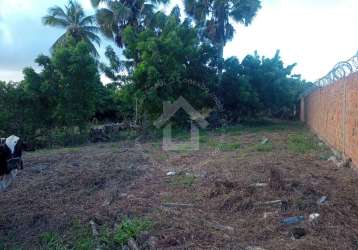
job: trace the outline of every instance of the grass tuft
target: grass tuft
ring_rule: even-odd
[[[43,234],[40,237],[42,247],[46,250],[65,250],[67,249],[64,243],[59,235],[53,232],[47,232]]]
[[[122,222],[117,229],[114,234],[114,242],[122,246],[126,245],[128,243],[129,239],[133,238],[135,239],[140,233],[149,229],[152,225],[152,224],[149,220],[136,218],[131,219],[125,218]]]
[[[288,136],[288,149],[293,152],[296,153],[304,154],[319,150],[319,148],[317,144],[314,140],[314,138],[304,134],[293,134]]]
[[[240,144],[238,143],[222,143],[218,145],[219,150],[222,151],[234,151],[240,148]]]
[[[75,222],[71,230],[71,242],[73,242],[73,249],[77,250],[81,250],[94,249],[96,244],[94,237],[93,237],[91,229],[89,225],[84,226],[79,223],[80,222]]]

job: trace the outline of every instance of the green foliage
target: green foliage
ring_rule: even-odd
[[[224,119],[233,123],[260,116],[290,119],[294,118],[295,105],[298,97],[309,85],[298,76],[291,73],[295,65],[285,66],[280,57],[279,52],[272,58],[260,57],[257,53],[247,56],[241,63],[235,56],[223,61],[222,56],[223,46],[233,37],[234,31],[232,20],[248,26],[261,6],[261,1],[257,0],[201,1],[185,0],[185,10],[190,17],[182,20],[179,6],[174,8],[169,15],[154,9],[157,4],[169,2],[167,0],[133,1],[92,0],[96,10],[96,17],[86,16],[80,5],[74,1],[70,1],[66,8],[54,7],[48,10],[49,15],[43,18],[44,24],[65,28],[66,32],[56,43],[50,56],[41,55],[35,60],[40,69],[39,73],[32,68],[24,68],[24,80],[18,83],[10,83],[0,82],[0,135],[16,134],[29,139],[36,139],[40,146],[46,147],[55,145],[70,146],[77,145],[86,141],[90,121],[135,121],[142,125],[144,131],[163,113],[163,101],[172,102],[183,96],[196,109],[205,115],[213,127],[219,127]],[[96,34],[100,28],[107,37],[113,38],[117,45],[123,48],[121,58],[111,46],[106,49],[107,64],[97,62],[93,56],[96,52],[93,43],[100,43]],[[181,109],[172,119],[176,126],[187,129],[190,124],[190,117]],[[100,69],[113,81],[104,87],[101,83],[98,69]],[[235,150],[239,145],[223,145],[223,150]],[[96,19],[101,28],[93,26]]]
[[[6,133],[15,133],[24,132],[25,129],[22,125],[27,123],[32,118],[27,115],[26,109],[30,99],[26,97],[24,93],[24,88],[18,83],[11,83],[0,82],[0,132],[3,136]]]
[[[119,58],[114,50],[110,45],[106,49],[105,55],[108,60],[109,64],[101,63],[100,66],[101,69],[107,77],[113,81],[111,85],[118,86],[122,86],[127,81],[128,75],[127,67],[125,66],[130,66],[131,65],[127,63],[129,62],[125,62]]]
[[[84,41],[87,45],[93,55],[98,56],[98,53],[93,42],[100,46],[100,39],[97,35],[99,28],[95,24],[95,16],[86,16],[84,11],[82,7],[78,2],[70,0],[64,9],[58,6],[51,7],[48,11],[48,15],[44,16],[42,21],[44,25],[66,29],[66,32],[62,35],[58,39],[53,45],[53,49],[66,45],[68,36],[74,39],[78,42]]]
[[[277,51],[274,57],[270,59],[270,58],[261,57],[256,53],[252,56],[247,56],[243,61],[241,74],[248,78],[254,91],[258,94],[260,102],[260,113],[269,116],[273,116],[281,118],[287,118],[293,114],[292,110],[298,99],[299,94],[306,88],[308,84],[300,79],[300,76],[296,75],[292,75],[292,71],[296,64],[293,64],[286,67],[281,59],[279,50]]]
[[[84,250],[95,249],[96,245],[96,243],[90,227],[91,226],[84,226],[79,223],[80,222],[75,222],[71,229],[71,237],[72,247],[70,247],[74,250]]]
[[[87,121],[95,114],[96,96],[97,90],[102,87],[100,81],[96,62],[95,61],[90,54],[88,46],[83,42],[76,43],[70,39],[66,45],[66,46],[55,49],[52,59],[53,67],[55,68],[58,75],[57,84],[59,91],[57,98],[57,105],[55,111],[55,116],[59,124],[63,126],[72,126],[76,125],[83,129]]]
[[[300,93],[310,85],[299,78],[299,76],[291,74],[295,64],[285,67],[281,59],[278,50],[276,54],[272,59],[261,57],[257,54],[247,56],[240,65],[236,58],[230,58],[225,61],[223,77],[216,94],[219,96],[228,120],[232,122],[240,121],[244,118],[261,116],[281,118],[282,119],[294,119],[294,110]]]
[[[55,233],[51,232],[47,232],[47,233],[42,234],[40,238],[42,247],[46,250],[67,250],[67,248],[59,235]]]
[[[131,219],[125,218],[121,223],[117,229],[114,234],[114,242],[122,246],[126,245],[129,240],[129,239],[134,238],[134,239],[142,232],[148,230],[151,226],[151,222],[147,220],[143,219],[135,218]]]
[[[57,233],[51,232],[47,232],[41,235],[40,238],[41,249],[48,250],[89,250],[96,249],[97,244],[100,244],[102,249],[118,249],[118,247],[122,247],[128,243],[129,239],[133,238],[134,240],[141,232],[151,229],[152,224],[149,220],[141,218],[125,218],[115,230],[111,230],[107,225],[104,225],[99,228],[98,243],[92,234],[91,228],[88,224],[84,226],[79,222],[74,222],[70,228],[66,232],[62,237]]]
[[[210,60],[213,55],[213,50],[209,45],[200,43],[196,31],[187,19],[182,24],[175,14],[167,16],[162,13],[157,13],[151,27],[142,32],[138,33],[131,27],[127,27],[124,32],[123,37],[126,44],[126,48],[123,53],[127,58],[134,61],[138,61],[136,66],[133,71],[133,93],[139,101],[139,111],[141,114],[148,113],[151,119],[156,119],[162,112],[163,101],[173,101],[182,96],[198,109],[211,106],[213,101],[208,98],[208,91],[198,86],[197,82],[202,83],[208,89],[212,88],[216,77],[213,69],[210,65]],[[188,120],[183,113],[178,121]]]
[[[217,48],[218,66],[218,72],[220,76],[223,69],[223,49],[227,42],[233,38],[235,30],[232,24],[232,21],[238,22],[248,26],[252,21],[258,11],[261,7],[261,0],[229,0],[225,1],[219,0],[213,0],[209,1],[205,0],[184,0],[185,12],[194,19],[199,27],[203,32],[201,32],[202,40],[209,39],[213,45]]]
[[[319,150],[319,148],[313,137],[310,136],[305,134],[299,133],[301,134],[293,134],[289,135],[288,140],[288,149],[293,152],[296,153],[304,154]]]
[[[36,147],[41,148],[51,148],[60,146],[63,147],[69,147],[81,145],[87,142],[88,140],[88,131],[86,130],[81,130],[80,131],[78,127],[58,127],[60,128],[55,128],[45,131],[43,135],[38,137],[37,137],[36,141],[37,143]]]
[[[240,143],[220,143],[218,146],[219,150],[224,151],[232,151],[236,150],[240,148]]]
[[[224,64],[224,72],[219,86],[218,87],[217,94],[222,102],[223,108],[226,114],[229,121],[237,121],[243,117],[253,116],[258,110],[260,106],[260,97],[251,84],[249,77],[241,74],[242,68],[237,58],[233,57],[226,60]]]
[[[147,25],[149,24],[153,17],[155,9],[158,4],[164,3],[168,3],[170,0],[146,0],[126,1],[104,0],[91,0],[93,6],[97,8],[96,15],[96,19],[102,33],[106,38],[113,39],[117,46],[122,48],[126,42],[123,42],[123,31],[128,27],[132,27],[138,32],[146,28]],[[104,7],[99,8],[100,3],[104,3]]]
[[[36,59],[36,63],[41,67],[41,71],[37,72],[31,68],[24,68],[24,80],[19,83],[8,83],[0,82],[0,132],[4,136],[10,134],[16,134],[31,140],[36,139],[44,141],[46,146],[53,144],[54,140],[60,145],[73,145],[79,143],[67,142],[66,136],[75,136],[69,139],[75,141],[86,134],[86,128],[89,121],[97,114],[104,113],[105,110],[115,109],[112,97],[112,92],[109,91],[101,84],[97,67],[97,63],[91,55],[88,45],[84,42],[77,42],[73,39],[69,38],[64,45],[55,49],[50,57],[41,55]]]

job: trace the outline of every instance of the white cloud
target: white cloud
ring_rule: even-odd
[[[5,82],[13,81],[18,82],[16,81],[21,81],[23,78],[22,71],[16,70],[2,70],[4,69],[0,70],[0,81],[7,81]]]
[[[82,6],[85,11],[88,12],[93,12],[93,8],[90,0],[80,0],[79,2]]]
[[[37,13],[38,7],[45,4],[45,3],[49,1],[43,0],[38,0],[34,1],[28,0],[0,0],[0,14],[4,19],[11,16],[16,13],[17,15],[20,14],[25,14],[26,16],[30,16],[38,14]]]
[[[0,44],[2,41],[5,45],[9,46],[11,45],[13,41],[13,37],[10,31],[10,30],[6,24],[1,22],[1,19],[0,22]]]

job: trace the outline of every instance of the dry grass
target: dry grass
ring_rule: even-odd
[[[0,206],[0,239],[8,250],[15,246],[25,249],[38,249],[41,245],[41,235],[54,231],[60,238],[53,241],[71,245],[70,231],[74,220],[86,226],[93,219],[99,225],[113,231],[127,218],[150,218],[152,225],[150,233],[158,238],[158,249],[244,249],[249,246],[256,246],[266,249],[358,249],[358,176],[353,169],[338,169],[321,157],[328,154],[328,149],[315,146],[319,143],[311,134],[296,124],[286,125],[279,124],[264,127],[232,128],[226,131],[224,141],[220,141],[220,133],[206,134],[199,151],[189,152],[166,152],[149,142],[136,146],[132,141],[119,144],[100,144],[72,150],[50,151],[25,155],[25,169],[11,188],[1,195]],[[290,226],[282,225],[281,219],[301,215],[306,218],[302,223]],[[305,231],[306,235],[297,240],[292,239],[292,232],[298,232],[297,228]],[[308,222],[307,217],[312,213],[319,213],[321,217],[314,223]],[[258,149],[263,137],[268,138],[270,145],[263,149]],[[328,197],[326,204],[318,205],[317,200],[324,195]],[[190,206],[164,206],[168,202],[176,204],[190,204]],[[176,171],[179,176],[166,176],[167,171]],[[264,202],[282,200],[280,204],[268,204]],[[223,151],[219,148],[223,143],[228,146]]]

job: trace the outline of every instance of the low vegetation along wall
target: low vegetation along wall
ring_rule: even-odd
[[[305,95],[302,96],[301,101],[301,120],[307,124],[311,129],[329,144],[336,149],[352,159],[354,164],[358,167],[358,73],[353,73],[351,72],[325,86],[316,88]]]

